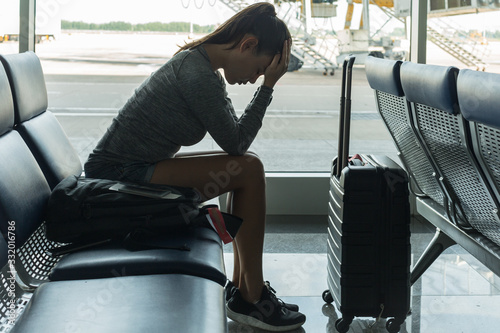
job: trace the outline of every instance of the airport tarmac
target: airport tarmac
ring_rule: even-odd
[[[275,88],[273,100],[269,107],[261,129],[251,148],[263,158],[267,171],[328,171],[332,158],[336,155],[340,93],[340,76],[325,77],[318,71],[303,70],[298,72],[287,73]],[[56,115],[83,161],[105,131],[120,108],[146,77],[140,76],[46,75],[46,81],[49,97],[49,109]],[[362,84],[364,73],[363,68],[355,68],[356,81],[361,82],[353,88],[352,147],[353,151],[364,153],[395,153],[393,144],[375,109],[373,93],[366,84]],[[259,84],[242,86],[228,86],[229,95],[238,114],[242,113]],[[184,151],[219,149],[215,142],[208,136],[195,146],[183,147]]]

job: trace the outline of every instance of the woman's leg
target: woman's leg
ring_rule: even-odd
[[[235,239],[235,268],[239,273],[239,277],[233,280],[238,287],[244,299],[250,302],[254,302],[260,299],[263,285],[262,261],[265,221],[265,175],[263,166],[260,160],[256,155],[249,153],[242,156],[231,156],[220,153],[198,154],[185,155],[157,163],[151,182],[197,188],[205,199],[210,199],[227,192],[232,192],[232,200],[230,208],[234,214],[243,219],[243,223]]]
[[[232,242],[233,248],[234,263],[233,268],[233,275],[232,282],[234,286],[239,287],[240,271],[239,255],[239,251],[236,242]],[[232,210],[233,200],[233,193],[232,191],[227,193],[226,208],[228,213],[233,214],[233,208]]]

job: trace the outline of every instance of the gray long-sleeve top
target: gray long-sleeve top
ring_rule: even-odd
[[[137,161],[153,163],[173,157],[180,147],[194,145],[203,139],[207,131],[222,149],[232,155],[240,155],[247,151],[261,127],[266,109],[272,98],[273,89],[261,85],[242,115],[238,118],[226,91],[224,79],[220,73],[212,69],[208,56],[203,47],[180,52],[149,77],[135,92],[120,111],[89,157],[89,161],[94,160],[123,163]]]

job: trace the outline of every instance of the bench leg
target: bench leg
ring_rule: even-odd
[[[457,243],[444,233],[438,228],[436,228],[436,232],[433,238],[422,255],[419,259],[417,263],[414,267],[411,273],[410,280],[410,284],[413,285],[429,267],[439,256],[441,253],[449,247]]]

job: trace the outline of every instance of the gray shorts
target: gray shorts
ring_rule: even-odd
[[[88,161],[85,165],[85,177],[90,178],[94,178],[115,180],[135,182],[145,182],[149,183],[152,177],[156,164],[153,163],[141,162],[115,163],[100,161]]]

